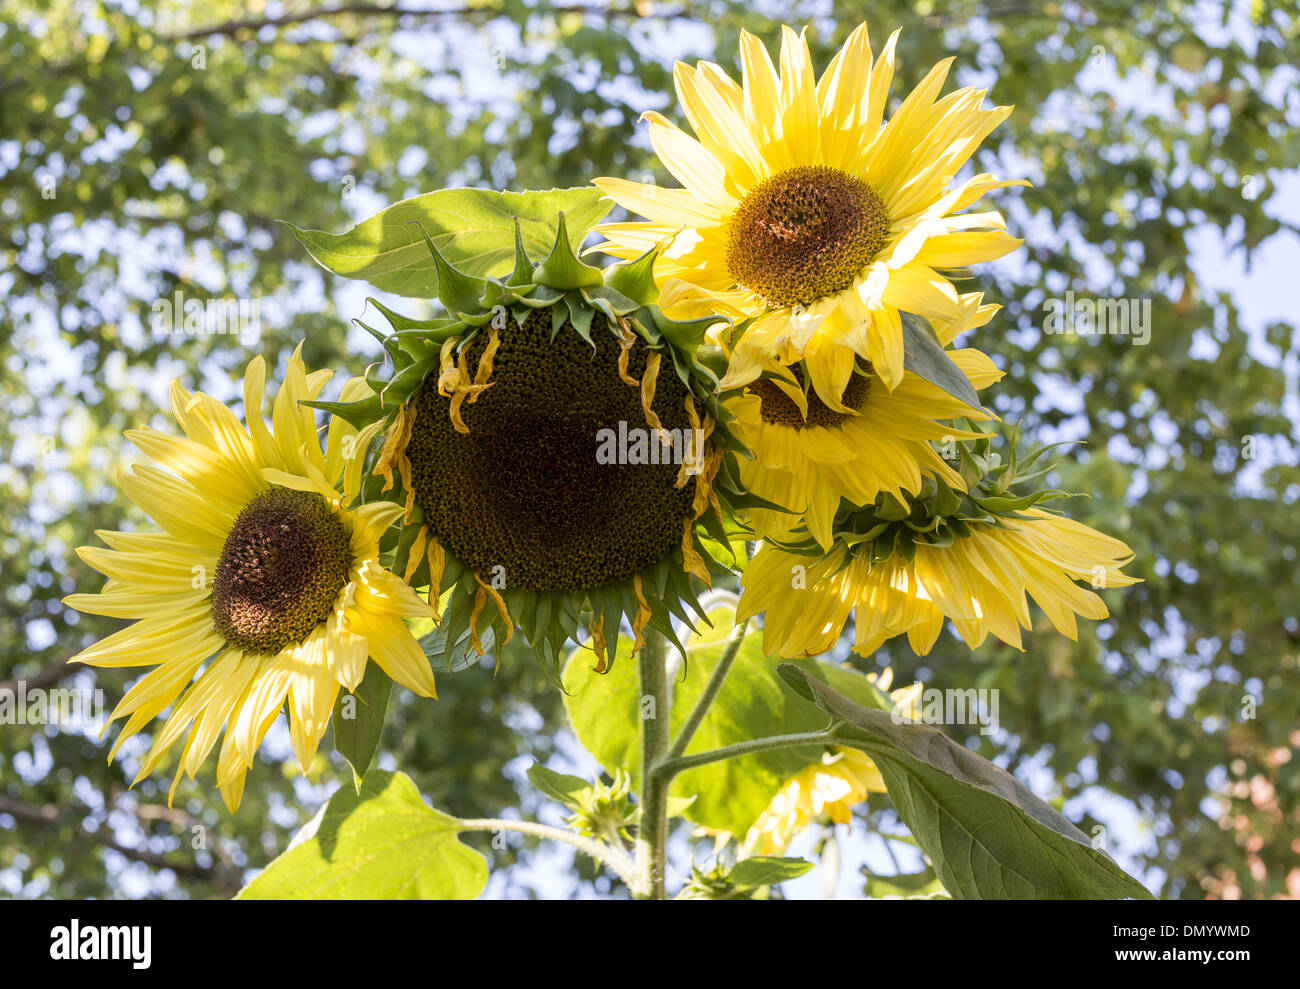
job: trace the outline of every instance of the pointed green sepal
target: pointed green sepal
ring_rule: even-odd
[[[620,316],[627,316],[645,307],[639,303],[606,284],[582,290],[582,297],[591,305],[595,307],[612,319],[616,319]]]
[[[330,401],[308,401],[304,400],[301,404],[343,419],[359,431],[384,416],[379,395],[372,395],[354,402],[342,403]]]
[[[371,327],[360,319],[353,319],[353,324],[363,329],[379,342],[397,370],[401,370],[413,362],[414,358],[402,350],[396,338],[392,334],[387,335]]]
[[[655,325],[662,334],[676,346],[692,352],[699,348],[704,341],[706,329],[721,322],[727,322],[725,317],[713,315],[686,321],[673,320],[662,314],[656,306],[651,311]]]
[[[598,286],[604,283],[601,269],[585,264],[577,258],[570,243],[564,214],[560,213],[557,234],[550,254],[533,272],[532,279],[540,284],[563,290],[571,290]]]
[[[427,320],[421,320],[408,317],[394,311],[372,297],[368,297],[366,301],[367,305],[372,306],[382,314],[396,333],[411,330],[438,330],[455,321],[444,317],[437,317]]]
[[[659,292],[653,272],[658,247],[651,249],[634,260],[615,265],[606,270],[604,277],[605,284],[612,289],[643,305],[652,305],[658,300]]]
[[[435,261],[438,279],[438,299],[448,312],[459,313],[472,313],[481,309],[481,300],[486,288],[486,279],[470,276],[458,270],[443,257],[427,233],[417,221],[409,221],[418,227]]]
[[[438,366],[436,358],[431,357],[410,365],[395,374],[380,390],[380,395],[385,406],[404,403],[420,386],[428,375],[434,372]]]
[[[505,284],[511,287],[530,285],[534,282],[534,265],[528,256],[524,243],[519,218],[515,217],[515,258],[514,269]]]
[[[572,296],[568,296],[566,300],[571,324],[585,342],[594,348],[596,346],[591,334],[591,327],[595,313],[594,309],[581,303]]]

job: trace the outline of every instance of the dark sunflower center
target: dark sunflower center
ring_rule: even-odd
[[[328,615],[347,578],[351,561],[349,537],[337,515],[318,494],[275,487],[257,496],[238,515],[224,543],[213,582],[211,612],[214,626],[230,645],[257,654],[275,654],[288,645],[303,642]]]
[[[648,432],[638,390],[621,379],[617,367],[620,346],[597,313],[590,330],[595,350],[566,322],[552,341],[550,310],[537,310],[521,325],[512,321],[501,333],[491,372],[492,385],[459,410],[469,434],[457,432],[450,419],[448,402],[430,381],[415,398],[416,416],[408,448],[416,499],[437,539],[482,578],[501,577],[507,586],[539,591],[588,589],[624,579],[665,558],[680,543],[694,494],[693,476],[680,490],[674,486],[681,466],[670,455],[653,464],[634,454],[613,463],[597,455],[610,430],[634,440]],[[686,390],[666,356],[658,373],[652,407],[666,429],[687,437]],[[640,381],[649,351],[638,340],[629,356],[628,373]],[[467,364],[472,374],[486,344],[482,335],[467,346]]]
[[[798,429],[835,426],[847,417],[846,413],[833,410],[824,403],[813,389],[807,388],[807,418],[803,416],[797,404],[771,380],[760,378],[750,384],[747,389],[760,400],[760,417],[766,422]],[[852,374],[840,401],[848,408],[859,411],[866,400],[870,387],[871,364],[859,359],[856,372]],[[800,384],[804,386],[805,376],[801,365],[796,364],[790,369]]]
[[[775,307],[806,305],[849,287],[859,272],[872,260],[882,242],[889,221],[883,203],[868,184],[836,168],[822,165],[793,167],[766,180],[749,192],[733,214],[726,257],[728,270],[737,283],[753,291]]]

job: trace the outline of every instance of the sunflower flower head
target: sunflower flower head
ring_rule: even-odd
[[[519,626],[548,675],[554,677],[564,648],[585,621],[600,672],[610,668],[621,622],[629,621],[639,650],[647,625],[674,638],[670,616],[698,610],[695,594],[725,568],[705,546],[726,541],[730,495],[738,490],[727,451],[738,448],[715,397],[717,375],[693,357],[705,330],[718,316],[687,322],[668,320],[651,304],[657,293],[651,273],[655,253],[601,271],[578,260],[562,215],[551,254],[533,262],[516,236],[514,269],[507,277],[472,277],[453,268],[432,243],[445,318],[417,322],[381,309],[396,332],[381,338],[390,361],[390,376],[373,375],[374,394],[354,403],[318,403],[359,428],[380,424],[385,436],[374,468],[404,510],[396,564],[412,586],[427,587],[430,604],[443,602],[448,643],[466,635],[478,655],[487,649],[487,631],[500,644]]]
[[[355,690],[373,658],[391,678],[425,697],[436,696],[432,672],[404,619],[430,616],[433,610],[379,562],[380,540],[402,509],[387,502],[354,504],[361,487],[361,463],[350,453],[369,438],[342,420],[331,423],[323,451],[312,412],[302,403],[318,397],[331,372],[308,373],[298,350],[289,361],[287,380],[274,399],[271,429],[262,418],[266,366],[259,356],[247,366],[244,381],[246,427],[214,397],[172,384],[171,405],[183,437],[147,428],[128,431],[127,436],[158,465],[138,464],[119,479],[127,496],[162,528],[158,531],[98,532],[107,548],[81,547],[81,559],[110,578],[99,593],[70,595],[65,603],[84,613],[134,620],[132,624],[83,650],[70,661],[108,668],[152,667],[119,702],[109,719],[128,718],[109,756],[167,708],[171,710],[135,776],[137,782],[154,771],[179,741],[181,750],[169,802],[182,775],[193,778],[223,733],[216,780],[229,809],[238,807],[255,752],[287,701],[291,740],[301,769],[307,772],[327,727],[339,689]],[[363,380],[352,379],[342,389],[347,400],[369,393]]]
[[[871,364],[886,391],[903,383],[904,340],[900,313],[910,313],[939,325],[959,319],[965,302],[945,273],[1004,255],[1020,245],[996,211],[966,212],[992,188],[1029,183],[980,173],[954,186],[954,179],[985,138],[1010,114],[1012,107],[982,108],[986,92],[969,86],[939,97],[953,59],[941,60],[885,121],[898,33],[892,34],[877,58],[862,24],[851,35],[820,78],[815,76],[806,36],[784,27],[778,68],[759,39],[742,31],[739,84],[716,63],[676,64],[674,75],[680,106],[697,137],[693,138],[656,112],[645,113],[656,155],[683,187],[672,190],[609,176],[594,184],[643,220],[598,226],[607,239],[599,248],[626,259],[659,245],[654,274],[663,291],[660,304],[674,318],[722,312],[739,324],[717,338],[731,354],[724,387],[748,384],[771,362],[806,361],[814,390],[833,408],[850,383],[857,357]]]
[[[740,847],[740,855],[779,855],[810,822],[824,816],[837,824],[850,824],[852,817],[852,808],[865,801],[871,792],[882,793],[886,790],[878,769],[870,757],[855,749],[837,748],[824,755],[821,761],[807,767],[785,784],[751,827]]]
[[[1021,630],[1033,628],[1026,597],[1032,597],[1062,635],[1077,639],[1077,616],[1099,621],[1109,614],[1098,590],[1128,586],[1139,581],[1122,570],[1135,556],[1127,544],[1039,506],[1066,493],[1050,489],[1022,493],[1018,486],[1048,470],[1027,471],[1047,448],[1041,448],[1019,463],[1014,453],[1005,463],[992,451],[990,437],[958,444],[962,489],[954,489],[938,476],[925,478],[919,494],[900,499],[884,492],[867,506],[841,502],[833,523],[833,544],[826,550],[805,530],[763,546],[743,573],[738,621],[763,613],[765,651],[792,658],[818,655],[834,646],[851,614],[855,621],[854,651],[868,656],[890,638],[905,633],[917,654],[927,655],[948,619],[972,650],[990,634],[1017,649],[1023,649]]]
[[[965,492],[965,478],[940,454],[959,443],[991,435],[973,427],[997,417],[985,409],[972,407],[939,386],[908,370],[894,390],[887,389],[872,365],[860,360],[841,398],[842,410],[830,408],[814,391],[807,390],[807,376],[799,363],[787,368],[772,361],[762,376],[723,398],[734,419],[733,431],[755,457],[738,461],[739,475],[749,493],[778,508],[752,507],[742,515],[757,536],[782,539],[803,526],[823,549],[830,549],[836,514],[842,501],[871,505],[882,492],[901,500],[920,493],[927,477],[937,478],[954,491]],[[976,349],[948,350],[949,358],[974,389],[981,389],[1003,377],[988,357]],[[972,428],[954,425],[964,419]]]

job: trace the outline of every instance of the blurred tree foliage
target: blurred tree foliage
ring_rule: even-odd
[[[779,22],[811,23],[819,66],[858,21],[868,18],[876,46],[901,25],[894,103],[941,56],[956,55],[957,79],[992,86],[992,99],[1017,109],[980,155],[981,168],[1035,182],[995,197],[1027,247],[978,281],[1006,309],[974,338],[1009,374],[991,393],[998,411],[1036,440],[1081,439],[1061,453],[1060,486],[1094,493],[1069,511],[1133,544],[1144,583],[1110,599],[1115,614],[1071,643],[1050,633],[1030,637],[1026,653],[986,644],[974,656],[948,638],[923,662],[900,644],[861,664],[941,686],[1001,687],[1003,735],[964,740],[1007,765],[1048,770],[1064,800],[1102,790],[1136,807],[1148,845],[1134,850],[1147,882],[1167,897],[1300,895],[1300,735],[1295,541],[1299,482],[1283,367],[1298,347],[1293,324],[1246,332],[1234,296],[1204,294],[1186,265],[1193,235],[1208,227],[1246,254],[1290,227],[1270,207],[1280,174],[1300,160],[1297,12],[1292,5],[1093,2],[822,3],[474,0],[434,14],[360,3],[333,14],[311,3],[17,0],[0,12],[0,362],[0,481],[0,680],[99,686],[111,708],[132,678],[116,671],[78,671],[62,661],[117,623],[69,613],[59,598],[99,582],[72,552],[97,529],[146,524],[112,486],[113,471],[136,458],[120,430],[147,420],[165,428],[165,384],[172,376],[235,399],[232,377],[259,348],[274,365],[301,339],[308,363],[358,374],[376,350],[346,328],[360,297],[312,266],[279,219],[339,231],[379,204],[453,183],[517,188],[577,185],[601,174],[658,175],[637,116],[653,108],[681,119],[670,98],[672,58],[713,58],[732,68],[742,26],[773,40]],[[170,812],[161,775],[127,791],[147,738],[106,766],[107,746],[89,733],[5,724],[0,732],[0,891],[19,896],[226,896],[277,852],[347,766],[322,754],[307,783],[292,783],[288,746],[253,772],[241,811],[227,816],[208,780],[182,786]],[[495,679],[488,665],[445,678],[436,705],[397,698],[383,746],[440,806],[463,816],[492,816],[521,803],[507,762],[550,757],[561,705],[527,658],[507,658]],[[1151,341],[1043,334],[1043,301],[1065,294],[1153,300]],[[151,305],[180,289],[189,298],[261,299],[261,343],[226,336],[168,337],[150,329]],[[536,896],[536,875],[509,869],[493,892]],[[517,856],[480,845],[504,867]]]

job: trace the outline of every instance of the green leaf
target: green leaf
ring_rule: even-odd
[[[891,875],[866,874],[863,893],[869,898],[946,899],[951,898],[935,874],[933,868],[929,867],[915,873],[899,873]]]
[[[762,654],[761,635],[752,633],[745,638],[722,687],[685,752],[693,754],[765,736],[812,731],[824,727],[824,718],[807,716],[813,712],[790,693],[775,672],[775,664]],[[740,840],[786,782],[822,757],[824,746],[812,745],[800,748],[776,750],[708,764],[681,773],[674,779],[673,792],[699,794],[687,816],[702,826],[727,830]],[[733,611],[720,609],[709,614],[715,628],[687,640],[687,666],[684,677],[674,685],[672,716],[674,738],[695,706],[722,655],[731,626]]]
[[[405,296],[432,298],[438,295],[437,265],[421,235],[422,228],[447,261],[461,271],[481,277],[506,275],[515,263],[515,218],[519,218],[520,242],[537,257],[550,252],[558,232],[558,213],[565,212],[571,248],[576,251],[592,226],[607,212],[609,203],[595,187],[543,191],[507,192],[466,188],[445,189],[404,200],[384,210],[341,235],[290,226],[301,243],[324,268],[342,276],[364,280],[382,290]]]
[[[329,799],[315,834],[278,857],[239,894],[240,899],[474,899],[486,886],[489,871],[484,856],[457,840],[461,822],[426,805],[409,776],[373,770],[364,776],[359,794],[344,786]]]
[[[592,788],[592,784],[588,781],[575,776],[555,772],[536,762],[527,772],[528,778],[538,790],[555,801],[576,810],[582,809],[577,795]]]
[[[746,889],[774,885],[803,875],[813,868],[813,863],[798,857],[780,857],[756,856],[740,860],[726,877],[737,889]]]
[[[1098,848],[1072,823],[1008,773],[926,725],[896,722],[888,712],[861,707],[797,666],[787,663],[780,666],[780,675],[824,712],[847,725],[837,736],[837,743],[857,747],[870,755],[884,777],[890,798],[954,898],[1012,899],[1029,898],[1150,898],[1150,893]]]
[[[376,662],[369,662],[362,680],[354,693],[340,692],[333,711],[334,738],[335,749],[346,759],[353,769],[355,783],[358,790],[375,754],[382,733],[392,682]]]
[[[978,394],[968,378],[954,362],[939,342],[932,329],[922,318],[909,313],[900,313],[904,342],[904,368],[936,386],[975,409],[982,409]]]

